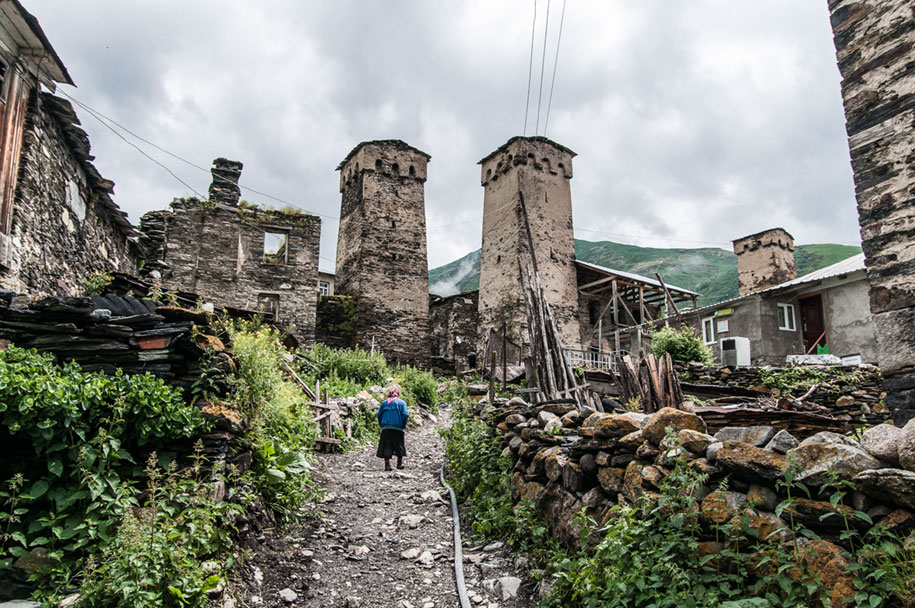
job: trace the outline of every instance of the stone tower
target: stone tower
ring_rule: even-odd
[[[339,165],[342,199],[337,247],[335,288],[337,293],[354,297],[357,310],[356,345],[365,349],[374,344],[390,361],[427,366],[431,352],[431,340],[424,190],[429,155],[399,140],[360,142]]]
[[[854,176],[860,228],[870,290],[870,310],[873,316],[886,405],[893,411],[895,424],[900,427],[915,416],[915,248],[912,243],[915,232],[915,200],[913,196],[913,177],[915,173],[915,69],[915,14],[910,0],[830,0],[829,6],[845,110],[849,149]]]
[[[794,255],[794,238],[782,228],[774,228],[738,239],[733,241],[734,253],[738,256],[739,295],[743,296],[797,278],[797,273]]]
[[[529,219],[534,262],[542,280],[547,300],[556,319],[564,347],[579,348],[581,340],[578,319],[578,301],[570,187],[574,152],[544,137],[514,137],[480,161],[484,201],[479,306],[481,335],[488,330],[499,330],[504,322],[510,339],[527,341],[527,332],[522,329],[526,319],[520,280],[519,261],[524,269],[531,263],[531,252],[522,209],[522,199]]]

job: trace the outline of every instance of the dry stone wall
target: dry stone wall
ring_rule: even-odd
[[[879,362],[884,375],[888,406],[898,412],[897,421],[901,423],[915,416],[915,291],[915,187],[915,69],[915,11],[910,0],[829,0],[829,6],[839,69],[842,77],[842,90],[864,252],[870,289],[870,308],[874,316]]]
[[[136,271],[136,247],[130,239],[136,232],[110,197],[115,184],[102,178],[90,161],[88,136],[78,127],[79,121],[69,102],[49,94],[35,92],[29,102],[24,130],[19,172],[14,203],[8,264],[0,270],[3,285],[8,289],[35,295],[75,295],[83,292],[86,279],[94,272],[114,270],[129,273]]]
[[[335,292],[353,297],[357,310],[356,345],[363,348],[374,347],[381,350],[389,361],[427,366],[431,355],[431,342],[424,192],[428,155],[399,140],[362,142],[340,163],[341,218],[337,246]]]
[[[915,422],[904,429],[882,424],[866,432],[860,442],[828,431],[798,438],[768,426],[723,428],[712,436],[700,416],[667,407],[650,416],[642,413],[604,414],[557,404],[536,407],[516,398],[491,405],[482,400],[474,409],[480,418],[498,429],[505,452],[513,460],[512,487],[515,500],[531,500],[550,525],[554,535],[572,548],[578,543],[577,517],[582,508],[600,524],[613,517],[612,507],[658,496],[664,482],[679,461],[706,478],[693,498],[707,533],[703,544],[710,552],[724,549],[723,539],[714,535],[714,525],[747,520],[760,539],[777,538],[789,541],[788,511],[775,515],[776,506],[787,497],[783,483],[789,462],[793,462],[797,480],[811,489],[811,496],[797,499],[791,513],[795,520],[820,535],[816,549],[838,555],[848,541],[842,537],[846,515],[863,534],[871,526],[851,516],[855,510],[864,512],[876,523],[904,537],[915,531]],[[853,591],[852,574],[824,577],[822,583],[830,589],[836,606]],[[844,504],[833,505],[828,499],[829,489],[824,487],[833,476],[857,487]],[[718,490],[724,482],[728,490]]]

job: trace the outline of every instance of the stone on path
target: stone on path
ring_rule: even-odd
[[[521,583],[521,579],[516,577],[509,576],[500,578],[497,581],[496,588],[501,595],[503,601],[517,597]]]
[[[407,528],[413,529],[417,528],[425,520],[424,516],[416,514],[409,515],[405,515],[400,517],[398,521],[399,525],[409,527]]]
[[[401,559],[411,560],[415,559],[419,556],[421,552],[420,548],[411,548],[406,550],[401,553]]]
[[[280,597],[283,601],[287,603],[291,603],[297,600],[298,596],[295,592],[288,588],[283,588],[279,593]]]

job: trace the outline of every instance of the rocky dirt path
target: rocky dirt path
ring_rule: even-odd
[[[250,606],[305,606],[317,608],[450,608],[459,606],[453,571],[453,531],[447,491],[440,484],[439,471],[444,459],[443,442],[436,428],[448,424],[447,412],[442,412],[441,419],[407,431],[405,469],[384,473],[382,461],[374,456],[375,445],[341,454],[324,455],[316,479],[327,492],[316,516],[306,524],[285,530],[264,528],[244,564],[243,571],[221,602],[223,608]],[[514,608],[529,605],[525,590],[511,572],[511,560],[502,556],[499,542],[487,547],[470,547],[465,545],[465,575],[472,605],[484,608]]]

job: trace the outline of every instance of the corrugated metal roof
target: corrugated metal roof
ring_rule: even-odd
[[[580,260],[576,260],[576,264],[604,273],[611,274],[652,285],[660,289],[662,286],[659,281],[638,274],[621,271],[586,262]],[[675,291],[685,294],[699,296],[700,294],[671,284],[667,284],[668,290]]]
[[[863,252],[826,267],[820,269],[803,276],[766,289],[754,293],[761,293],[773,290],[778,290],[790,287],[850,273],[860,270],[865,270],[865,258]]]

